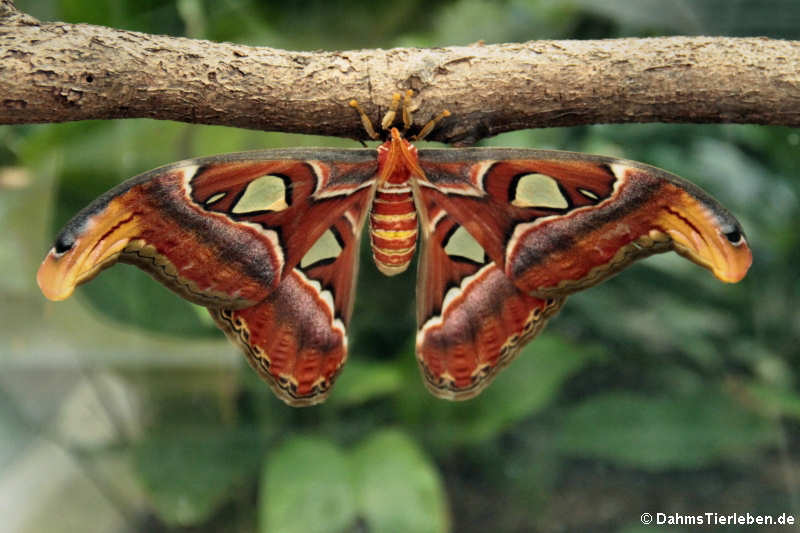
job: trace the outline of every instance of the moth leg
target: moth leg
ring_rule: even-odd
[[[395,120],[398,108],[399,108],[402,97],[400,93],[394,93],[392,97],[392,101],[390,105],[389,109],[384,116],[381,122],[381,128],[386,131],[390,129]],[[405,107],[405,102],[403,107],[403,111],[404,119],[406,114]]]
[[[402,106],[403,134],[412,126],[412,98],[414,94],[413,90],[408,89],[404,94]],[[437,116],[426,123],[418,134],[412,137],[412,140],[422,140],[432,131],[441,120],[447,117],[451,114],[448,110],[444,110]],[[384,129],[388,129],[388,124],[383,124]],[[398,96],[395,93],[395,98]]]
[[[410,137],[414,141],[423,140],[436,126],[439,122],[445,118],[450,116],[452,114],[447,110],[443,110],[441,113],[426,123],[417,135]]]
[[[402,132],[405,133],[412,125],[412,98],[414,94],[413,90],[408,89],[404,94],[394,93],[388,110],[381,121],[381,129],[385,131],[390,130],[397,117],[398,110],[400,110],[402,117],[403,127]],[[372,121],[357,101],[354,99],[349,102],[350,107],[354,108],[359,114],[363,126],[369,137],[373,140],[379,140],[380,136],[376,131]],[[452,114],[448,110],[444,110],[424,125],[418,134],[410,138],[413,140],[422,140],[433,131],[439,122]]]
[[[412,110],[411,110],[413,91],[409,89],[405,93],[403,99],[402,111],[403,129],[403,134],[409,129],[412,124],[411,113],[412,115]]]
[[[349,102],[349,106],[355,109],[359,114],[363,126],[369,137],[373,140],[379,140],[380,136],[375,130],[373,126],[372,122],[369,117],[363,109],[355,99],[353,99]],[[397,95],[398,99],[399,101],[399,95]]]

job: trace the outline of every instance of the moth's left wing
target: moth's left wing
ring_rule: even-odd
[[[416,353],[426,386],[436,396],[453,400],[464,400],[475,396],[491,383],[495,376],[515,358],[521,348],[541,331],[550,316],[554,315],[564,302],[563,297],[541,299],[529,296],[512,283],[488,256],[480,244],[437,203],[437,199],[424,187],[415,186],[415,198],[420,214],[422,241],[417,284],[417,313],[418,325]]]
[[[427,150],[419,152],[420,166],[427,176],[418,183],[456,222],[466,228],[492,259],[513,282],[527,293],[541,297],[568,294],[595,284],[617,273],[636,259],[656,253],[673,250],[711,271],[722,281],[736,282],[746,274],[752,259],[742,228],[733,216],[714,199],[694,185],[662,170],[639,163],[568,152],[491,149]]]

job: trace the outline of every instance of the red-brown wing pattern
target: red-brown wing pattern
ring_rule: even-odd
[[[136,264],[188,300],[209,307],[244,308],[262,300],[278,285],[283,272],[291,270],[329,226],[353,204],[366,205],[371,197],[376,163],[371,150],[275,150],[195,159],[163,167],[134,178],[99,197],[66,225],[40,268],[37,279],[46,297],[57,300],[68,298],[76,286],[91,279],[102,270],[119,261]]]
[[[273,150],[190,160],[161,168],[129,180],[94,201],[63,228],[36,277],[47,298],[66,299],[76,287],[118,261],[136,264],[190,301],[207,306],[217,323],[246,353],[248,360],[282,400],[294,406],[323,401],[347,356],[346,330],[352,305],[359,236],[379,179],[395,185],[401,201],[375,209],[374,248],[398,261],[377,261],[390,274],[404,269],[413,250],[413,213],[405,191],[411,185],[423,235],[418,283],[417,355],[428,387],[437,396],[460,400],[477,395],[560,308],[566,295],[604,280],[640,257],[672,249],[729,282],[741,280],[753,260],[739,224],[723,207],[695,186],[661,170],[637,163],[564,152],[500,149],[473,149],[417,151],[395,129],[377,155],[371,150]]]
[[[427,388],[436,396],[454,400],[464,400],[479,394],[493,379],[499,371],[510,363],[522,347],[541,331],[550,316],[556,313],[563,303],[563,298],[538,299],[527,295],[513,284],[487,255],[478,242],[437,204],[438,197],[425,187],[415,189],[423,236],[417,286],[418,329],[416,347],[417,356]]]
[[[299,406],[315,404],[324,401],[347,356],[346,330],[352,309],[353,292],[357,269],[359,236],[364,223],[367,205],[354,205],[349,208],[317,241],[294,268],[284,276],[276,290],[258,305],[240,310],[210,309],[211,315],[231,340],[243,349],[251,366],[267,381],[277,396],[289,405]]]
[[[251,365],[265,378],[279,397],[293,406],[322,402],[346,358],[346,327],[349,320],[357,265],[358,238],[374,193],[376,163],[373,151],[316,150],[312,151],[270,151],[193,160],[160,169],[132,179],[94,201],[65,227],[41,267],[38,278],[44,294],[53,299],[65,299],[77,286],[118,261],[136,264],[189,300],[207,306],[220,327],[243,349]]]
[[[287,270],[295,266],[322,234],[352,205],[370,206],[364,199],[372,198],[375,174],[377,169],[374,152],[366,150],[350,151],[345,150],[329,151],[320,150],[309,154],[309,158],[264,161],[257,164],[232,161],[207,169],[189,182],[192,200],[212,213],[224,213],[234,222],[253,224],[273,231],[285,254],[285,266]],[[339,159],[322,160],[319,156],[331,153]],[[353,159],[353,152],[359,156]]]
[[[509,278],[527,293],[541,297],[568,294],[595,284],[618,272],[635,260],[655,253],[673,250],[711,271],[722,281],[735,282],[744,276],[752,260],[743,232],[737,221],[717,202],[694,185],[654,167],[608,158],[563,152],[497,149],[471,149],[454,156],[446,151],[420,151],[420,163],[428,179],[420,184],[456,221],[468,230]]]

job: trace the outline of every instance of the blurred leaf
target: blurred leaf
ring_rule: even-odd
[[[498,43],[514,41],[526,41],[534,39],[551,39],[562,38],[571,21],[568,15],[574,8],[565,2],[558,2],[522,0],[507,0],[503,2],[493,2],[485,0],[464,0],[457,2],[451,2],[439,12],[432,14],[437,24],[436,39],[432,45],[448,46],[459,45],[467,45],[480,41],[488,43]],[[410,46],[420,46],[416,43]]]
[[[354,523],[356,515],[356,500],[353,489],[349,462],[344,452],[329,441],[310,437],[296,437],[288,440],[277,450],[269,456],[263,470],[260,488],[260,531],[264,533],[338,533]]]
[[[146,491],[158,516],[167,524],[185,526],[198,524],[208,519],[224,503],[233,496],[237,488],[241,488],[257,469],[264,449],[264,443],[257,433],[216,428],[213,432],[187,432],[156,435],[142,442],[134,449],[134,463]]]
[[[676,33],[694,35],[705,34],[737,36],[767,36],[781,38],[796,38],[800,33],[800,5],[794,0],[772,0],[767,9],[761,0],[700,0],[665,2],[658,0],[606,0],[602,2],[594,2],[590,0],[571,0],[585,9],[607,17],[620,24],[631,26],[625,30],[629,32],[644,30],[658,32],[666,30]]]
[[[571,344],[556,336],[550,335],[542,335],[524,349],[512,367],[504,371],[490,387],[474,402],[468,431],[474,440],[481,440],[504,430],[515,422],[540,410],[552,402],[566,379],[591,362],[601,360],[604,354],[602,350],[595,346],[582,346]]]
[[[328,402],[332,405],[341,406],[350,406],[362,404],[373,399],[394,393],[401,389],[403,384],[403,374],[395,364],[391,363],[367,362],[354,360],[349,362],[336,382],[336,386]]]
[[[707,273],[701,271],[693,264],[674,254],[666,254],[630,268],[625,274],[625,279],[615,280],[573,297],[570,303],[571,308],[564,314],[581,313],[576,322],[595,331],[606,344],[613,342],[627,346],[632,355],[640,351],[672,357],[677,351],[691,358],[704,368],[718,370],[724,367],[728,351],[725,342],[735,336],[738,324],[734,315],[712,302],[713,290],[706,291],[692,275],[710,277]],[[694,291],[694,300],[688,293]],[[717,283],[711,287],[718,288],[721,284]],[[615,312],[602,312],[611,308]]]
[[[99,0],[90,6],[79,0],[60,0],[60,10],[59,16],[64,18],[64,20],[69,21],[100,25],[108,25],[112,23],[113,4],[105,0]]]
[[[476,462],[474,458],[477,453],[487,456],[485,462],[492,465],[492,471],[487,476],[509,496],[506,504],[513,503],[517,510],[517,516],[530,516],[546,506],[565,474],[564,461],[554,445],[549,425],[538,421],[525,425],[525,431],[515,431],[505,438],[498,439],[481,444],[479,452],[474,447],[466,452],[470,454],[470,462]],[[515,517],[510,514],[505,519],[514,521]]]
[[[449,518],[444,488],[435,467],[414,441],[405,434],[395,430],[386,430],[373,435],[352,451],[351,460],[355,474],[360,513],[366,521],[368,530],[373,533],[392,532],[436,533],[449,531]]]
[[[607,0],[601,3],[593,2],[586,0],[573,0],[573,2],[586,10],[607,17],[620,24],[624,24],[648,30],[662,30],[667,29],[687,34],[697,34],[703,31],[702,21],[698,19],[698,15],[687,2],[679,1],[666,4],[657,0],[638,0],[634,2],[630,0]]]
[[[82,0],[60,0],[58,17],[67,22],[96,24],[137,31],[147,31],[160,34],[181,35],[183,31],[174,3],[161,0],[141,0],[134,2],[122,2],[118,0],[97,0],[89,3]]]
[[[739,213],[751,240],[760,238],[765,226],[777,228],[797,209],[798,197],[792,190],[790,183],[783,183],[775,178],[771,171],[741,148],[721,140],[710,138],[699,138],[693,145],[690,155],[693,166],[702,169],[702,177],[709,186],[713,186],[719,190],[718,199],[734,212]],[[756,217],[747,216],[753,202],[763,205],[769,205],[771,209],[760,211]]]
[[[21,167],[0,167],[0,175],[14,176],[21,182],[19,187],[4,188],[0,182],[0,227],[13,229],[0,233],[0,265],[2,265],[2,276],[0,276],[0,294],[4,295],[3,306],[10,311],[13,307],[10,295],[35,294],[38,299],[41,294],[35,284],[35,272],[47,251],[40,242],[44,224],[42,216],[37,216],[41,209],[41,203],[50,199],[49,179],[36,176]]]
[[[519,130],[506,132],[493,137],[482,139],[478,144],[479,146],[492,147],[511,147],[545,149],[566,149],[566,140],[570,132],[570,128],[557,127],[551,128],[544,128],[532,130]]]
[[[24,448],[25,445],[31,442],[33,436],[30,429],[21,417],[21,413],[17,412],[13,407],[12,400],[8,398],[4,390],[0,389],[0,424],[0,475],[14,459]]]
[[[604,352],[596,347],[571,344],[554,335],[542,334],[523,350],[509,368],[502,371],[491,385],[475,399],[466,402],[448,403],[434,400],[435,404],[426,408],[426,425],[433,435],[432,440],[436,445],[445,446],[460,443],[475,443],[493,437],[509,428],[515,423],[541,410],[553,401],[565,380],[587,365],[603,358]]]
[[[380,273],[374,265],[369,239],[364,238],[360,252],[361,266],[358,276],[356,298],[352,324],[350,330],[350,338],[356,357],[366,357],[379,360],[396,360],[407,353],[407,347],[414,345],[415,340],[414,333],[416,326],[414,315],[416,261],[404,272],[390,278]]]
[[[198,307],[183,299],[134,266],[122,264],[103,272],[90,283],[78,288],[78,294],[101,312],[103,317],[113,319],[129,327],[134,326],[147,330],[171,335],[192,337],[201,336],[213,337],[218,335],[217,328],[198,315]],[[209,314],[204,309],[200,308],[202,314]]]
[[[746,393],[749,400],[754,402],[760,411],[770,416],[777,417],[787,417],[800,419],[800,395],[794,390],[772,385],[755,382],[745,384],[744,392]]]
[[[198,39],[205,37],[206,18],[203,5],[201,0],[175,0],[175,6],[180,18],[184,24],[186,37]]]
[[[622,465],[652,470],[675,468],[696,468],[727,460],[743,461],[765,447],[777,443],[777,427],[771,422],[739,407],[728,397],[711,389],[695,395],[669,398],[625,392],[609,393],[592,397],[569,409],[560,418],[560,432],[557,438],[557,445],[566,455],[607,460]]]

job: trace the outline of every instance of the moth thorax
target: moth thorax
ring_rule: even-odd
[[[394,182],[390,179],[378,185],[370,216],[370,236],[374,262],[379,270],[388,277],[401,273],[406,270],[414,254],[417,236],[417,215],[410,186],[407,180],[400,182]]]

